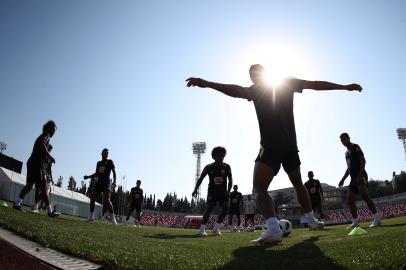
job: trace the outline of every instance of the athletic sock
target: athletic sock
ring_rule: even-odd
[[[271,217],[267,219],[266,222],[267,227],[267,231],[270,232],[274,233],[275,232],[279,232],[281,230],[279,226],[279,222],[277,218],[275,217]]]
[[[94,212],[89,212],[89,219],[94,219]]]
[[[306,218],[307,218],[309,223],[313,223],[317,222],[317,221],[314,216],[314,212],[313,211],[309,211],[311,212],[305,213]]]
[[[20,206],[21,206],[21,204],[23,200],[20,198],[19,198],[15,201],[15,205]]]
[[[115,219],[115,215],[113,211],[112,216],[113,221]]]
[[[53,212],[52,207],[53,206],[49,205],[45,207],[47,207],[47,211],[49,215],[50,214]]]
[[[213,229],[218,229],[220,225],[220,223],[216,222]]]
[[[207,225],[205,224],[201,224],[200,229],[202,231],[204,231]]]

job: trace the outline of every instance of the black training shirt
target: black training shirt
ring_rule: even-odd
[[[131,189],[132,199],[135,202],[142,202],[143,198],[143,190],[140,188],[134,187]]]
[[[261,140],[261,145],[272,151],[298,151],[297,145],[293,109],[293,101],[294,93],[297,92],[301,93],[304,86],[304,81],[302,80],[290,78],[283,81],[277,86],[275,88],[267,85],[253,85],[248,89],[250,98],[254,102],[260,130]]]
[[[227,188],[227,178],[228,176],[231,180],[231,169],[229,165],[225,163],[219,163],[213,162],[215,163],[210,164],[205,167],[205,170],[207,170],[209,177],[208,193],[221,191],[222,192],[226,192]]]
[[[110,174],[113,168],[114,169],[115,167],[113,161],[109,159],[105,159],[107,160],[102,160],[98,162],[97,163],[96,171],[98,179],[98,181],[109,181],[110,179]]]
[[[236,209],[234,208],[239,208],[241,203],[242,199],[243,198],[241,193],[237,191],[232,191],[230,194],[230,208]]]
[[[350,175],[352,177],[357,177],[359,173],[361,166],[361,159],[364,155],[359,145],[351,143],[349,147],[347,147],[347,152],[346,150],[345,156]],[[366,172],[364,171],[364,176]]]
[[[50,137],[47,133],[42,133],[35,141],[31,155],[29,159],[30,165],[36,167],[46,167],[48,159],[45,151],[43,151],[42,145],[45,145],[45,148],[47,148],[49,143]]]

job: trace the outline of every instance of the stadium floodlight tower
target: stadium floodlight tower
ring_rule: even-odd
[[[1,155],[3,151],[6,150],[7,146],[6,144],[0,141],[0,153]]]
[[[206,143],[204,142],[194,142],[192,146],[193,153],[197,158],[196,169],[195,182],[197,182],[197,181],[200,176],[201,168],[201,155],[205,153],[206,147]],[[199,189],[197,191],[197,195],[196,197],[197,201],[200,201],[200,186]]]
[[[398,137],[401,141],[402,140],[404,148],[405,154],[405,160],[406,158],[406,128],[399,128],[397,129]]]

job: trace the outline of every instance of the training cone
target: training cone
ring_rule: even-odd
[[[4,207],[8,207],[8,204],[6,202],[2,202],[0,205]]]
[[[348,235],[352,236],[356,235],[360,235],[365,234],[368,232],[360,227],[355,227]]]

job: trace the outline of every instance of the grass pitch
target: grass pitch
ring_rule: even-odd
[[[220,236],[213,236],[210,232],[207,238],[196,237],[196,230],[149,227],[136,228],[129,225],[120,225],[113,227],[111,223],[97,221],[89,223],[82,219],[66,216],[53,219],[42,214],[24,213],[8,208],[0,206],[0,226],[4,227],[51,248],[104,265],[106,269],[297,269],[406,269],[406,216],[383,220],[383,227],[370,229],[367,222],[360,225],[369,233],[358,236],[347,236],[349,232],[344,225],[327,227],[322,231],[314,231],[310,232],[306,229],[294,229],[291,235],[285,238],[281,246],[252,246],[249,241],[260,236],[260,232],[231,233],[226,231]]]

